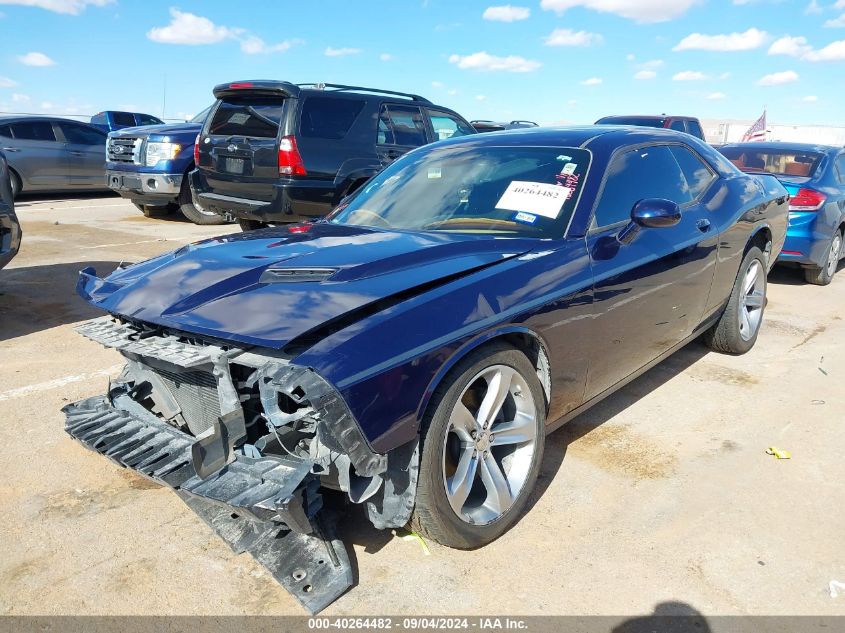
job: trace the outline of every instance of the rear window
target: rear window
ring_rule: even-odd
[[[734,147],[724,147],[718,150],[742,171],[767,173],[782,176],[812,177],[824,155],[817,152],[811,152],[739,147]]]
[[[113,112],[113,120],[115,124],[128,127],[135,126],[135,119],[133,114],[125,112]]]
[[[300,126],[300,135],[307,138],[317,138],[337,140],[345,137],[363,108],[365,102],[361,100],[340,99],[325,97],[310,97],[305,100],[302,108]]]
[[[284,107],[284,98],[272,97],[229,97],[221,101],[210,123],[208,133],[212,135],[253,137],[262,138],[276,138]]]
[[[663,128],[664,126],[665,119],[659,119],[643,117],[606,117],[597,121],[596,124],[625,125],[641,126],[659,128]]]
[[[139,125],[154,125],[161,124],[164,122],[159,119],[150,115],[142,114],[137,114]]]

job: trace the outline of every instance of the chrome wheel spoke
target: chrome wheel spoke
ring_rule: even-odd
[[[763,307],[764,301],[764,295],[760,292],[753,292],[745,297],[745,303],[746,307],[754,309],[758,309]]]
[[[535,433],[535,421],[532,415],[518,413],[514,420],[507,422],[503,422],[493,426],[491,429],[492,434],[490,444],[492,446],[496,446],[525,443],[534,439]]]
[[[740,318],[741,324],[740,330],[746,335],[750,334],[751,328],[751,324],[748,311],[746,309],[742,309]]]
[[[501,514],[509,508],[513,500],[513,497],[507,479],[492,454],[488,452],[485,457],[481,460],[481,478],[487,492],[486,507],[497,515]]]
[[[476,420],[483,428],[487,428],[498,415],[509,392],[514,371],[510,367],[500,366],[489,380],[487,390],[480,406]]]
[[[454,511],[460,516],[464,505],[471,491],[474,480],[477,472],[478,462],[476,453],[471,446],[462,447],[462,452],[454,475],[446,481],[447,489],[447,496]]]
[[[452,429],[460,438],[464,442],[472,442],[472,432],[477,430],[478,426],[475,418],[466,406],[459,400],[456,404],[450,417],[450,424]]]

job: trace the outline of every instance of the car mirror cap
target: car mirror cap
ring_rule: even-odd
[[[681,219],[681,212],[677,203],[666,199],[658,198],[648,198],[640,201],[635,204],[631,212],[631,219],[633,223],[641,227],[648,228],[661,228],[673,226],[679,223]]]

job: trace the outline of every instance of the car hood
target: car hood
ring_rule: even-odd
[[[91,303],[111,313],[172,328],[265,347],[281,348],[295,340],[301,344],[321,331],[338,330],[401,301],[532,250],[540,241],[533,239],[447,233],[390,231],[322,223],[291,228],[278,228],[231,235],[195,243],[168,254],[117,271],[101,280],[91,268],[81,271],[77,291]]]
[[[201,123],[178,123],[174,124],[168,124],[152,125],[122,128],[112,133],[112,137],[129,136],[149,136],[156,135],[167,136],[181,134],[198,134],[202,127]]]

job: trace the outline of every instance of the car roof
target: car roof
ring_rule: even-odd
[[[766,150],[780,150],[806,152],[814,152],[825,153],[833,151],[842,151],[842,147],[828,145],[805,143],[789,142],[767,141],[761,142],[729,143],[719,148],[720,150],[728,148],[736,148],[763,151]]]
[[[91,127],[95,127],[86,122],[67,118],[49,116],[31,115],[0,115],[0,124],[7,124],[17,122],[42,121],[49,122],[67,122],[74,123]]]
[[[606,120],[629,119],[633,118],[637,119],[656,120],[674,119],[697,120],[696,117],[684,115],[611,115],[602,117],[598,120]]]

